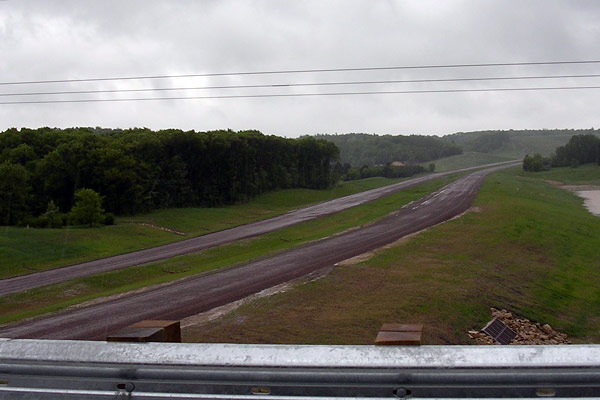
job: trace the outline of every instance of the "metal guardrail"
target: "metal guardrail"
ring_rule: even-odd
[[[529,398],[543,397],[600,398],[600,345],[538,346],[422,346],[418,347],[366,346],[243,345],[221,344],[130,343],[0,339],[0,399],[96,399],[119,398],[145,399],[295,399],[388,398],[504,398],[508,397]]]

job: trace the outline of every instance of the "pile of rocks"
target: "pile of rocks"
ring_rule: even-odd
[[[498,318],[514,331],[517,335],[509,344],[524,345],[547,345],[572,344],[567,339],[567,335],[556,331],[548,324],[532,323],[529,319],[515,317],[512,313],[504,309],[500,310],[491,307],[491,312],[492,316]],[[470,338],[475,340],[477,344],[497,344],[494,340],[485,333],[481,331],[473,331],[468,332]]]

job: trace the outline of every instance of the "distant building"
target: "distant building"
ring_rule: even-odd
[[[396,167],[400,167],[405,166],[405,163],[400,161],[394,161],[389,165]]]

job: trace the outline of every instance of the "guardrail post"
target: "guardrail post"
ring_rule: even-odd
[[[107,337],[106,341],[121,342],[172,342],[181,343],[181,336],[180,321],[162,320],[145,320],[133,324],[127,327],[111,333]]]
[[[375,343],[377,345],[403,345],[418,346],[422,344],[423,324],[409,324],[387,323],[388,324],[383,324],[376,338]]]

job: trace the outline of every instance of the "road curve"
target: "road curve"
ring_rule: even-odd
[[[190,278],[144,292],[128,295],[103,303],[68,311],[55,315],[30,321],[0,330],[0,337],[58,339],[90,339],[103,340],[107,333],[145,319],[181,319],[239,299],[262,290],[382,246],[407,235],[447,220],[468,210],[486,174],[508,166],[499,166],[470,174],[448,185],[431,195],[412,203],[390,216],[374,224],[302,246],[276,256],[214,273]]]
[[[400,182],[395,184],[351,195],[299,209],[276,217],[185,240],[147,249],[82,263],[0,280],[0,297],[8,294],[20,292],[47,285],[54,284],[69,280],[103,273],[132,266],[144,264],[192,253],[238,240],[256,236],[296,224],[329,215],[368,202],[384,197],[410,187],[450,174],[482,167],[475,167],[453,171],[433,174]]]

